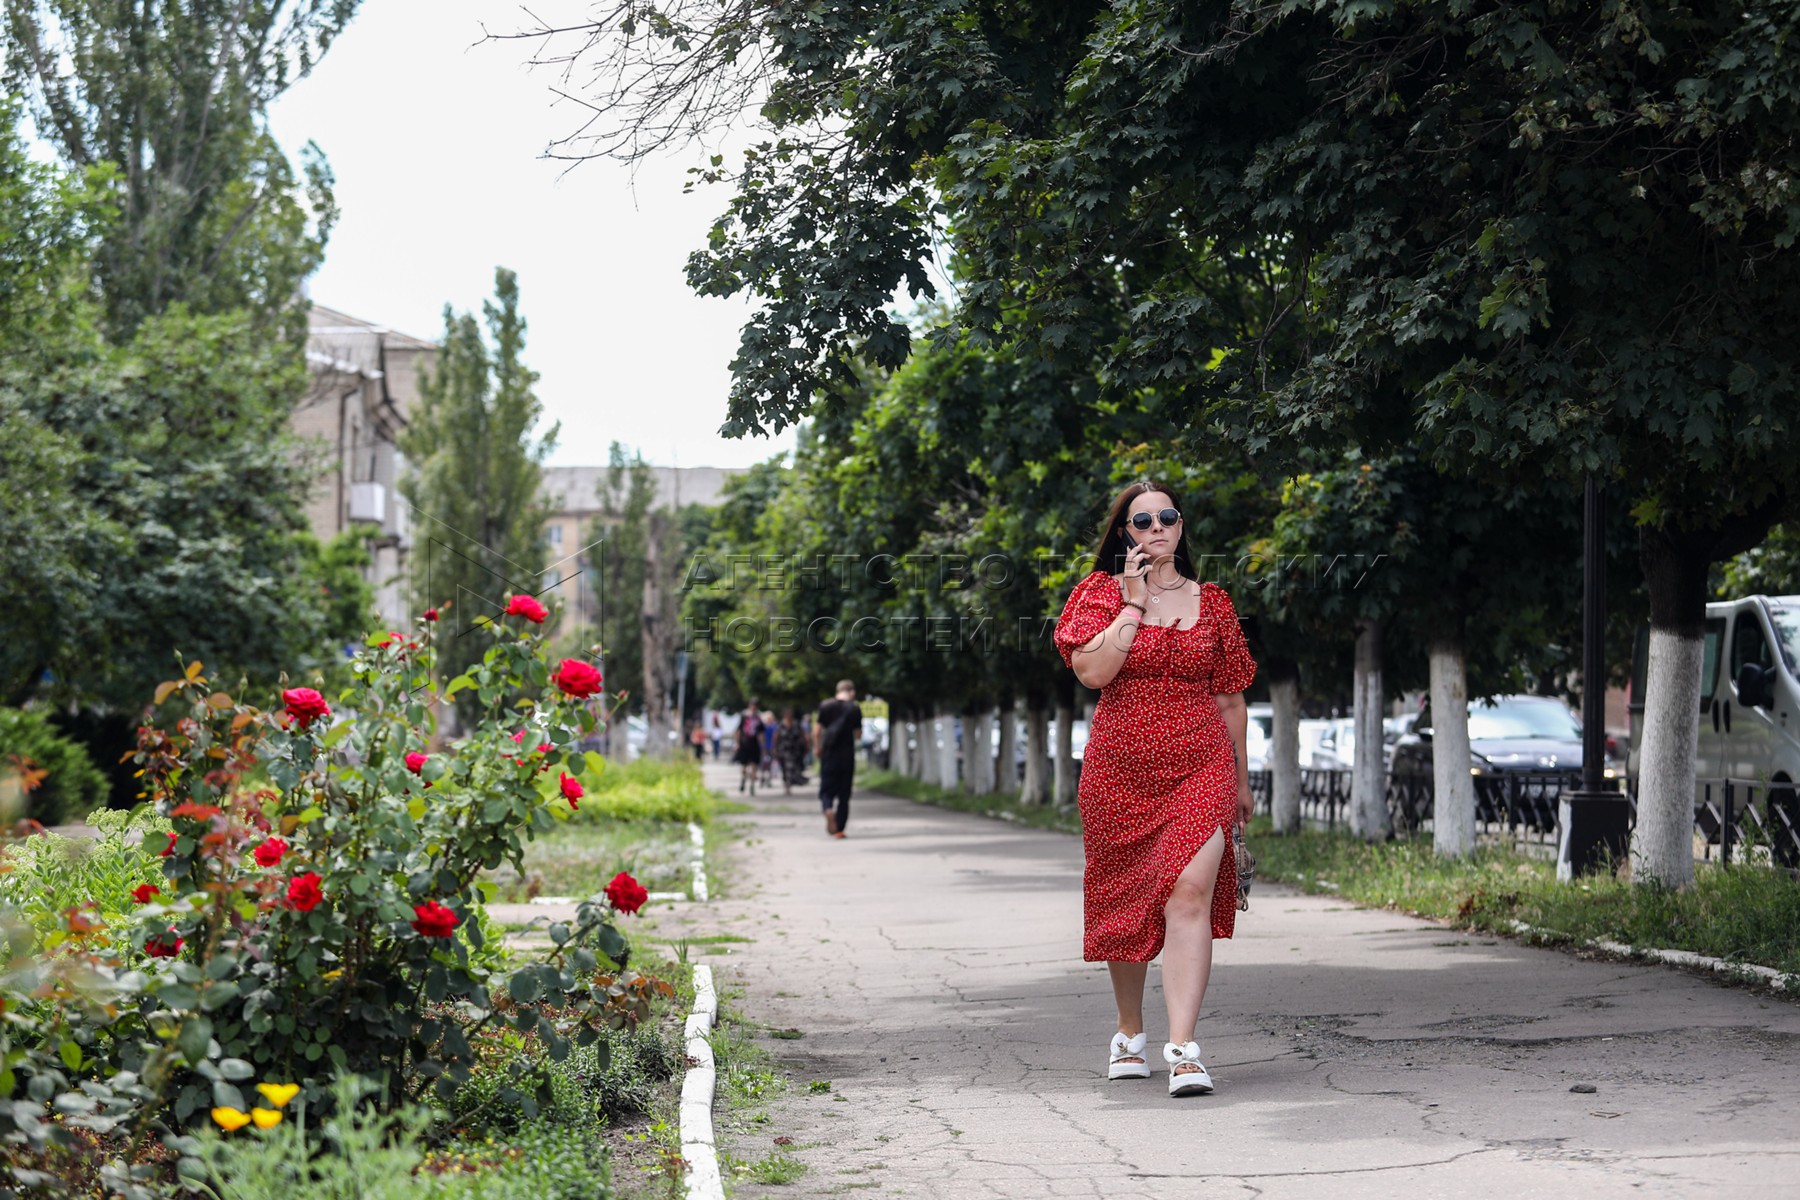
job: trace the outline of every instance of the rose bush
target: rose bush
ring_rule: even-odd
[[[431,678],[430,621],[415,642],[380,634],[354,656],[352,685],[329,701],[311,688],[284,688],[279,708],[262,710],[217,689],[197,662],[156,692],[157,717],[142,727],[136,754],[145,798],[173,829],[146,829],[138,853],[159,882],[133,891],[134,912],[114,917],[71,911],[58,952],[89,955],[88,975],[108,981],[104,1021],[68,1016],[72,993],[34,990],[35,1019],[75,1031],[50,1042],[53,1064],[36,1072],[29,1056],[0,1076],[0,1109],[16,1130],[52,1100],[98,1112],[69,1087],[74,1075],[111,1081],[112,1126],[130,1125],[135,1142],[156,1133],[175,1154],[189,1154],[180,1129],[216,1109],[251,1113],[243,1088],[254,1079],[294,1080],[308,1101],[324,1102],[331,1075],[346,1070],[380,1082],[384,1104],[401,1104],[432,1088],[447,1096],[470,1077],[472,1035],[498,1023],[534,1036],[555,1060],[645,1016],[650,996],[669,989],[628,970],[629,946],[612,919],[627,907],[598,899],[581,905],[575,922],[551,925],[549,954],[496,978],[482,918],[480,872],[520,860],[526,841],[569,814],[538,789],[541,771],[585,766],[566,749],[598,723],[590,701],[555,688],[534,615],[492,622],[492,644],[481,662],[438,689]],[[434,712],[462,691],[477,697],[482,715],[466,736],[433,748]]]

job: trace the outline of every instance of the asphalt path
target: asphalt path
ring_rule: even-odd
[[[1221,942],[1198,1038],[1218,1091],[1206,1097],[1167,1097],[1158,973],[1153,967],[1147,1004],[1153,1079],[1107,1082],[1103,1063],[1114,1016],[1104,966],[1081,962],[1080,839],[859,793],[846,840],[827,838],[814,798],[775,791],[727,822],[743,836],[715,839],[714,873],[728,882],[715,903],[685,906],[659,923],[668,935],[736,934],[751,941],[714,945],[708,957],[736,1012],[766,1029],[798,1029],[803,1037],[765,1041],[794,1079],[757,1125],[721,1114],[720,1149],[747,1162],[780,1150],[807,1164],[805,1176],[779,1187],[738,1179],[734,1196],[842,1194],[923,1197],[1263,1197],[1800,1196],[1800,1005],[1661,967],[1575,956],[1260,884],[1233,940]],[[708,781],[738,799],[730,768],[707,763]]]

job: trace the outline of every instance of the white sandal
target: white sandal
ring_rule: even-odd
[[[1165,1043],[1163,1054],[1170,1067],[1169,1092],[1172,1097],[1193,1094],[1208,1094],[1214,1090],[1213,1081],[1199,1058],[1199,1048],[1197,1042],[1189,1041],[1183,1044]],[[1178,1068],[1185,1064],[1191,1064],[1198,1069],[1185,1073],[1178,1073]]]
[[[1109,1049],[1108,1080],[1134,1078],[1150,1078],[1151,1069],[1144,1052],[1147,1046],[1147,1033],[1141,1032],[1134,1037],[1128,1038],[1120,1031],[1113,1036]],[[1136,1062],[1122,1060],[1136,1058]]]

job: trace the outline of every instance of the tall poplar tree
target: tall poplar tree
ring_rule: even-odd
[[[445,307],[445,330],[436,367],[420,379],[421,401],[400,441],[412,469],[401,482],[401,491],[413,506],[414,564],[412,585],[418,608],[452,605],[438,627],[440,668],[453,675],[477,659],[486,644],[474,634],[478,617],[495,617],[505,609],[508,593],[536,594],[547,584],[542,530],[547,511],[539,495],[543,462],[554,447],[559,425],[533,436],[543,410],[532,389],[538,375],[523,363],[526,323],[520,312],[516,273],[497,268],[494,299],[484,303],[482,319]]]

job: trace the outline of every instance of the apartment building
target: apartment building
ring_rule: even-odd
[[[352,527],[368,529],[373,561],[367,572],[383,621],[402,629],[410,618],[407,573],[412,543],[406,505],[396,486],[406,466],[396,442],[419,398],[419,375],[434,364],[438,345],[316,303],[311,310],[307,356],[313,383],[290,420],[318,474],[306,506],[314,534],[325,541]]]

